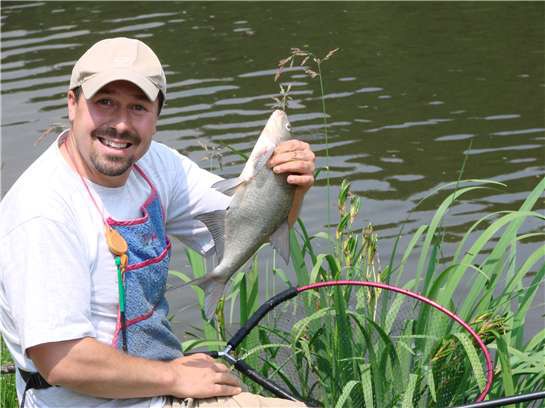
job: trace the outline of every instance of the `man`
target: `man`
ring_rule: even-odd
[[[169,234],[204,254],[213,244],[205,226],[195,219],[196,215],[227,207],[229,198],[209,187],[220,178],[204,170],[172,149],[153,141],[158,116],[166,96],[166,82],[162,66],[153,51],[141,41],[123,38],[99,41],[79,59],[73,69],[67,100],[70,129],[64,131],[43,155],[27,169],[0,203],[0,329],[18,368],[16,383],[19,399],[25,398],[26,407],[161,407],[176,404],[214,404],[218,397],[226,404],[246,404],[250,406],[283,406],[284,402],[241,393],[240,383],[224,365],[203,354],[183,357],[166,317],[168,309],[164,296],[170,249]],[[314,156],[307,143],[295,140],[279,145],[268,163],[276,173],[288,173],[287,181],[297,187],[289,218],[291,224],[295,220],[305,193],[313,185]]]

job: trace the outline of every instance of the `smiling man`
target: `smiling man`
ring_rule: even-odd
[[[241,392],[240,384],[226,366],[203,354],[184,357],[167,319],[168,309],[165,294],[172,235],[202,254],[212,250],[213,242],[207,230],[195,217],[200,214],[227,207],[229,198],[209,187],[220,178],[200,168],[188,158],[153,140],[159,114],[166,97],[166,79],[158,58],[148,46],[139,40],[116,38],[97,42],[74,65],[67,98],[68,116],[71,125],[17,181],[0,203],[0,330],[17,366],[17,388],[19,399],[28,407],[76,407],[259,406],[294,406],[298,404]],[[306,143],[294,140],[279,145],[269,163],[277,173],[289,173],[287,181],[297,186],[290,218],[295,219],[305,193],[313,185],[314,155]]]

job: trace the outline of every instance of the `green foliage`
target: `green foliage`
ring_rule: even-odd
[[[526,259],[517,259],[517,248],[523,240],[543,234],[537,233],[521,235],[519,231],[524,221],[532,220],[543,224],[545,217],[532,209],[545,189],[545,179],[538,184],[519,210],[490,214],[474,223],[462,238],[451,257],[439,256],[443,248],[441,224],[452,205],[463,196],[480,189],[500,184],[482,180],[465,180],[455,183],[465,185],[447,196],[438,208],[429,225],[420,226],[408,240],[406,247],[394,246],[402,255],[391,254],[389,263],[382,268],[377,257],[378,238],[371,224],[361,230],[355,227],[361,204],[360,199],[351,193],[349,182],[340,185],[338,200],[339,220],[330,252],[318,253],[315,248],[316,240],[329,240],[326,233],[310,235],[300,219],[290,238],[292,261],[297,286],[325,280],[344,279],[367,280],[392,284],[422,293],[457,313],[473,327],[494,354],[495,379],[489,396],[495,398],[541,390],[545,384],[545,329],[529,339],[524,330],[527,316],[545,277],[545,246],[541,245]],[[400,406],[445,406],[475,399],[486,380],[482,362],[473,342],[450,320],[422,310],[413,323],[407,324],[402,333],[403,340],[392,341],[390,330],[403,309],[401,303],[387,300],[388,293],[370,290],[357,298],[355,307],[347,307],[352,295],[349,287],[338,287],[326,297],[318,292],[304,293],[304,318],[292,327],[283,327],[280,319],[262,325],[240,349],[240,356],[251,359],[251,365],[289,390],[319,397],[324,406],[354,406],[377,407]],[[270,272],[260,266],[257,254],[247,270],[239,272],[226,298],[240,305],[240,321],[225,319],[219,326],[243,323],[264,300],[259,297],[265,285],[270,289],[273,285],[269,281],[276,277],[289,286],[286,274],[273,265]],[[203,339],[212,347],[223,342],[222,329],[217,327],[214,333],[209,332]],[[417,272],[404,268],[409,258],[418,258]],[[461,281],[468,291],[457,304],[453,300],[462,290]],[[418,361],[425,355],[430,356],[432,364],[417,366]],[[250,390],[263,393],[260,388],[248,380]],[[467,362],[457,372],[454,368],[462,360]],[[444,378],[451,379],[446,393]],[[199,344],[195,342],[183,344],[193,347]],[[288,371],[288,366],[296,367],[294,371]]]
[[[17,408],[18,406],[17,397],[15,387],[15,374],[0,374],[0,407],[5,408]],[[3,340],[0,335],[0,362],[2,366],[13,363],[10,355],[5,345]]]

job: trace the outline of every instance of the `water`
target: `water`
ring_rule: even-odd
[[[1,193],[5,193],[25,168],[50,144],[52,137],[35,144],[46,128],[66,122],[65,94],[73,63],[91,44],[105,37],[124,36],[140,38],[152,47],[164,63],[169,84],[167,103],[159,122],[157,139],[228,177],[239,173],[243,161],[223,145],[227,144],[242,151],[250,150],[274,103],[272,99],[280,90],[273,80],[277,62],[288,55],[291,47],[307,48],[322,56],[338,46],[341,51],[323,64],[329,141],[325,144],[319,82],[309,78],[299,66],[285,72],[281,80],[292,83],[290,116],[296,137],[311,143],[318,157],[317,166],[331,165],[330,215],[324,171],[307,198],[301,216],[313,234],[336,222],[335,197],[342,178],[350,179],[353,191],[362,196],[362,210],[358,225],[375,224],[383,263],[387,262],[395,236],[404,222],[407,235],[429,220],[445,194],[436,195],[414,210],[416,203],[440,185],[456,180],[466,155],[464,178],[486,178],[506,183],[509,187],[472,194],[455,206],[444,224],[449,228],[447,250],[455,244],[474,221],[491,212],[517,208],[545,173],[544,72],[544,3],[476,3],[275,3],[79,2],[2,2],[1,21],[2,168]],[[532,323],[535,329],[543,327],[543,303],[537,304]],[[182,248],[175,246],[173,269],[184,269]],[[542,230],[542,225],[530,223],[522,228],[526,232]],[[536,240],[521,247],[521,256],[535,248]],[[545,207],[542,199],[537,209]]]

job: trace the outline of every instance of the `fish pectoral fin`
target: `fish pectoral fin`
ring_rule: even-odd
[[[215,251],[217,259],[217,263],[219,264],[223,257],[224,247],[225,225],[225,218],[226,210],[218,210],[215,211],[198,215],[196,217],[199,221],[203,222],[211,234],[213,238],[215,245]]]
[[[205,301],[204,305],[205,311],[205,316],[208,321],[213,317],[218,303],[220,299],[223,294],[225,286],[225,282],[220,281],[216,280],[211,280],[202,285],[201,286],[205,293]]]
[[[272,245],[277,251],[288,265],[290,257],[289,227],[287,220],[278,227],[278,228],[270,237],[270,241]]]
[[[273,152],[276,147],[276,145],[271,143],[265,146],[256,156],[254,164],[254,169],[253,176],[254,176],[265,166],[268,161],[272,156]]]
[[[195,285],[200,287],[204,292],[205,296],[204,305],[205,316],[208,321],[213,317],[218,303],[220,299],[223,294],[226,284],[224,281],[218,280],[214,278],[213,274],[207,274],[205,276],[191,280],[182,286],[183,287],[191,285]]]
[[[236,178],[220,180],[212,185],[212,188],[222,193],[230,196],[233,195],[237,187],[245,181],[241,178],[237,176]]]

